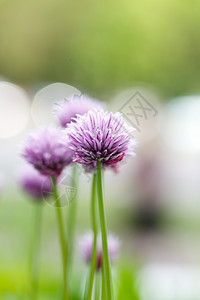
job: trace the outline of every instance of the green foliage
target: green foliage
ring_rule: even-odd
[[[159,87],[167,96],[199,91],[200,71],[200,42],[199,38],[200,22],[200,3],[196,0],[192,2],[176,0],[150,0],[134,1],[130,0],[94,1],[88,0],[84,1],[40,0],[31,1],[23,0],[0,1],[0,39],[1,43],[0,52],[0,74],[20,83],[27,84],[43,81],[57,81],[66,82],[96,95],[102,95],[107,92],[133,85],[135,81],[143,81]]]
[[[126,268],[122,268],[119,279],[119,288],[117,298],[117,300],[125,299],[128,300],[140,300],[137,289],[136,290],[135,276],[132,270]]]

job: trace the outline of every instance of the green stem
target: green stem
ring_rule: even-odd
[[[33,218],[32,223],[33,221],[32,232],[31,244],[30,253],[30,264],[29,262],[30,267],[31,285],[31,298],[35,300],[37,298],[38,290],[38,279],[39,259],[39,251],[41,232],[41,228],[42,208],[42,203],[34,203],[34,207]]]
[[[54,176],[52,176],[52,185],[55,202],[56,208],[55,206],[57,216],[59,232],[60,242],[61,252],[62,256],[63,276],[63,300],[68,300],[69,298],[69,294],[67,286],[67,248],[66,237],[64,227],[64,225],[62,213],[60,205],[59,197],[56,182],[56,180]]]
[[[101,272],[99,271],[100,272],[96,272],[95,281],[95,300],[99,300],[100,298],[100,276]]]
[[[102,282],[101,280],[102,287],[101,296],[101,300],[105,300],[106,298],[106,289],[105,291],[106,286],[104,274],[103,269],[103,265],[102,267],[102,277],[101,278]]]
[[[97,162],[97,191],[98,199],[99,213],[101,232],[102,241],[103,259],[103,273],[105,281],[106,287],[106,298],[107,300],[111,300],[113,299],[112,290],[112,282],[110,264],[108,248],[107,235],[107,227],[105,211],[104,204],[102,186],[102,166],[100,162]]]
[[[89,283],[88,287],[87,300],[91,300],[92,296],[93,286],[94,280],[94,276],[96,268],[97,254],[96,256],[97,248],[97,230],[96,211],[96,174],[94,174],[93,177],[92,189],[91,206],[92,223],[93,233],[93,248],[90,267]]]
[[[69,251],[68,255],[70,266],[72,265],[73,255],[74,243],[75,227],[76,221],[77,203],[77,199],[76,195],[77,191],[75,190],[77,185],[77,168],[76,164],[74,164],[73,169],[71,185],[71,189],[72,189],[70,196],[70,203],[67,216],[67,227],[68,239]]]

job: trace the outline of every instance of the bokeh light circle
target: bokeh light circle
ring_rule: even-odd
[[[12,137],[19,133],[25,128],[27,123],[29,119],[29,114],[30,108],[28,96],[26,94],[21,88],[11,83],[2,81],[0,84],[0,138],[4,139]]]
[[[81,93],[80,91],[73,87],[69,85],[62,83],[55,83],[47,86],[40,90],[35,96],[32,103],[31,111],[31,115],[34,122],[36,126],[44,126],[49,125],[53,123],[55,123],[55,119],[56,119],[53,113],[53,111],[55,103],[67,97],[69,97],[73,95],[80,95]]]

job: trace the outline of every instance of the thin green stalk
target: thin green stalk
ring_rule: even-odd
[[[55,202],[56,206],[55,207],[57,216],[59,232],[60,244],[62,257],[63,277],[63,300],[68,300],[69,298],[69,293],[67,285],[67,249],[66,236],[65,234],[63,218],[61,209],[60,204],[58,192],[56,182],[56,180],[54,176],[52,176],[52,185]]]
[[[102,241],[103,261],[103,274],[105,279],[106,287],[106,298],[107,300],[111,300],[113,299],[112,290],[112,283],[111,272],[109,256],[108,248],[107,235],[107,227],[105,211],[104,204],[102,186],[102,166],[100,162],[97,162],[97,189],[98,201],[99,213],[101,232]]]
[[[77,191],[75,191],[77,184],[77,167],[75,163],[73,166],[72,178],[71,185],[72,192],[71,190],[70,197],[70,203],[68,211],[67,220],[67,224],[68,242],[69,247],[68,252],[69,250],[68,255],[70,265],[72,264],[73,256],[74,245],[75,227],[76,222],[77,204],[77,196],[76,198]]]
[[[97,229],[96,206],[96,174],[94,174],[93,177],[92,187],[91,204],[92,225],[93,231],[93,248],[90,266],[90,271],[88,289],[87,296],[86,300],[91,300],[92,298],[92,294],[94,282],[94,276],[96,268],[97,256],[96,254],[97,250],[97,233],[98,227]]]
[[[31,298],[35,300],[36,298],[37,300],[38,288],[38,279],[39,259],[39,250],[41,233],[41,229],[42,209],[42,203],[34,203],[33,211],[32,230],[31,244],[30,251],[30,260],[29,264],[30,268],[31,284]]]
[[[102,270],[101,283],[102,288],[101,291],[101,300],[105,300],[106,298],[106,284],[103,270],[103,266],[102,265],[102,269],[101,272]]]
[[[100,276],[101,272],[99,271],[100,272],[96,272],[95,281],[95,300],[100,300]]]

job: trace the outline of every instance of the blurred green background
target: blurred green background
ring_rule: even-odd
[[[188,93],[199,92],[200,70],[200,41],[199,37],[200,23],[200,1],[165,0],[161,1],[155,0],[129,0],[121,1],[117,0],[99,1],[87,0],[83,1],[71,0],[67,1],[61,0],[0,0],[0,74],[17,83],[27,85],[39,82],[65,82],[75,86],[82,90],[99,96],[109,92],[132,86],[134,82],[147,82],[159,88],[165,97]]]

